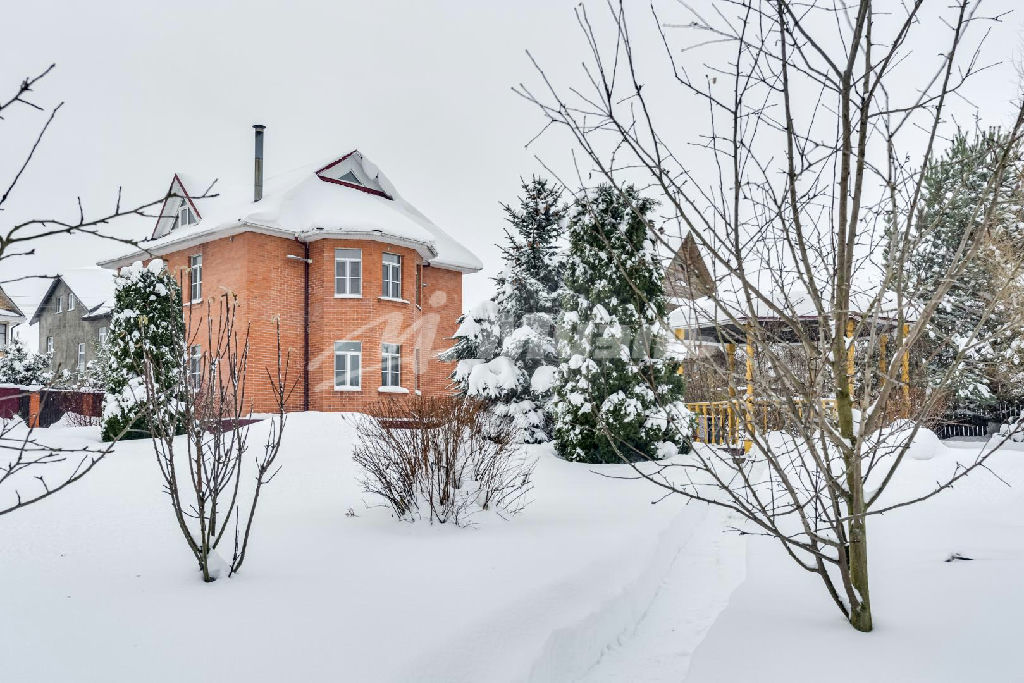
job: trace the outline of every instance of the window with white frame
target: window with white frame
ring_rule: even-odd
[[[359,389],[361,385],[361,342],[336,341],[334,345],[335,361],[335,390],[346,390]]]
[[[47,336],[46,341],[46,352],[52,354],[54,347],[54,341],[52,336]]]
[[[195,215],[191,208],[188,200],[184,200],[181,204],[178,210],[177,221],[176,227],[182,227],[190,225],[196,222]]]
[[[106,327],[101,327],[99,330],[98,335],[100,346],[106,343],[108,333],[108,329]]]
[[[197,390],[201,387],[202,373],[202,368],[201,363],[202,353],[200,345],[194,345],[190,347],[189,366],[189,372],[192,390]]]
[[[76,296],[71,292],[68,296],[68,311],[72,311],[75,310],[76,304]]]
[[[63,296],[58,296],[57,301],[57,313],[62,313],[63,311]]]
[[[201,253],[190,256],[189,269],[190,297],[190,301],[194,303],[202,301],[202,270],[203,266]]]
[[[77,357],[77,369],[80,373],[85,371],[86,363],[85,359],[86,351],[86,345],[83,341],[78,344]]]
[[[401,348],[399,344],[382,343],[381,367],[382,377],[381,382],[381,386],[388,387],[401,387],[401,355],[400,350]]]
[[[5,346],[8,342],[8,323],[0,323],[0,346]]]
[[[401,256],[396,254],[388,253],[384,253],[382,259],[382,296],[388,298],[401,299]]]
[[[357,297],[361,296],[361,268],[362,260],[361,249],[348,249],[340,248],[335,250],[335,296],[342,296]]]

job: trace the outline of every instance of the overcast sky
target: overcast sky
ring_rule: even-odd
[[[9,3],[0,39],[0,94],[6,95],[20,79],[55,61],[57,70],[39,86],[35,99],[43,107],[66,101],[3,221],[44,214],[75,217],[75,195],[81,195],[87,210],[109,210],[119,184],[130,202],[161,196],[176,170],[200,177],[220,177],[225,187],[252,182],[252,123],[267,124],[266,173],[268,177],[357,147],[377,163],[407,199],[479,255],[488,268],[464,281],[467,305],[487,296],[499,265],[503,218],[499,203],[515,201],[520,178],[542,171],[536,153],[561,172],[568,170],[568,151],[557,136],[525,149],[544,122],[538,112],[510,90],[518,81],[537,82],[525,51],[529,49],[562,81],[581,80],[578,67],[585,50],[569,0],[435,1],[231,2],[47,1]],[[83,236],[43,244],[37,256],[4,264],[0,279],[89,265],[123,248]],[[20,159],[43,117],[23,107],[0,122],[0,172],[6,186],[13,161]],[[1020,17],[1011,17],[1000,25],[988,44],[988,60],[1011,60],[1019,43]],[[1004,73],[975,96],[997,124],[1012,93]],[[27,314],[32,312],[46,283],[20,283],[7,288]],[[152,230],[152,221],[129,221],[118,228],[137,237]],[[682,126],[704,112],[679,111]],[[921,54],[934,55],[936,48],[923,42]],[[990,12],[1015,3],[991,2]]]

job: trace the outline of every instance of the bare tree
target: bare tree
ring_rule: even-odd
[[[98,212],[87,212],[77,197],[77,214],[71,217],[43,216],[8,222],[4,218],[23,178],[64,102],[47,109],[35,102],[34,95],[39,84],[54,71],[56,65],[52,64],[35,75],[24,78],[6,97],[0,97],[0,122],[15,108],[31,109],[44,117],[43,123],[27,142],[21,158],[13,156],[17,145],[5,143],[5,150],[12,151],[13,175],[0,192],[0,284],[32,278],[49,278],[54,276],[41,274],[18,278],[4,278],[10,270],[3,267],[17,257],[31,257],[41,241],[62,236],[87,235],[137,247],[137,241],[111,234],[109,228],[114,221],[129,216],[159,217],[153,211],[161,207],[169,195],[162,195],[150,201],[128,205],[122,202],[121,188],[118,188],[112,207]],[[116,441],[102,447],[69,448],[45,444],[34,424],[23,424],[17,420],[0,420],[0,492],[7,491],[6,502],[0,503],[0,516],[48,498],[84,477],[112,450]],[[211,196],[208,189],[204,196]]]
[[[269,432],[261,454],[255,458],[253,473],[247,475],[249,424],[253,420],[251,403],[245,391],[249,361],[249,330],[236,329],[237,299],[232,295],[222,295],[215,311],[208,302],[204,318],[193,326],[193,314],[189,316],[190,337],[177,355],[182,395],[168,396],[153,379],[158,371],[151,356],[145,362],[146,405],[156,457],[178,526],[202,573],[204,581],[214,581],[225,572],[228,577],[239,571],[245,559],[261,492],[280,470],[277,461],[286,420],[285,406],[297,384],[288,378],[289,353],[282,358],[279,321],[277,325],[277,367],[266,370],[275,402],[275,414],[269,418]],[[233,546],[230,560],[222,559],[216,549],[233,528]],[[202,340],[205,350],[200,356],[192,353]]]
[[[665,248],[693,239],[714,279],[710,294],[688,302],[685,326],[695,347],[710,342],[728,349],[719,365],[697,356],[693,366],[715,375],[723,400],[704,417],[703,427],[726,431],[744,450],[698,447],[686,460],[636,468],[636,472],[670,493],[728,508],[746,520],[746,528],[776,539],[797,565],[819,576],[838,608],[858,631],[872,630],[868,569],[867,518],[931,498],[979,467],[1007,438],[997,438],[925,492],[902,499],[889,485],[907,458],[917,433],[943,397],[945,387],[962,373],[983,325],[963,331],[962,349],[943,377],[911,395],[905,373],[907,359],[952,286],[968,269],[982,267],[1000,228],[995,217],[1008,199],[998,191],[1024,127],[1024,110],[1018,102],[1000,140],[992,175],[984,185],[952,188],[950,197],[971,207],[970,227],[929,293],[923,296],[905,275],[912,253],[938,226],[923,220],[924,175],[954,129],[953,103],[966,101],[968,83],[982,69],[981,46],[993,17],[982,16],[977,0],[960,0],[925,10],[922,0],[900,3],[769,0],[726,0],[703,12],[682,2],[670,5],[671,19],[654,3],[643,21],[654,41],[633,39],[634,15],[609,0],[599,17],[576,10],[588,50],[583,88],[560,88],[537,64],[543,90],[517,89],[583,151],[589,171],[620,187],[634,181],[661,201],[675,238]],[[985,323],[1013,286],[1023,265],[1018,261],[1004,265],[981,321]],[[937,57],[913,49],[911,37],[941,51]],[[680,130],[678,120],[685,111],[691,130]],[[894,401],[905,421],[892,423]],[[646,49],[659,42],[660,57]]]

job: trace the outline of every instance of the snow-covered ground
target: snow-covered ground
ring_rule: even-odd
[[[636,628],[636,638],[624,642],[586,680],[685,681],[692,683],[756,681],[818,682],[902,682],[1024,681],[1024,655],[1020,617],[1024,610],[1024,450],[1016,444],[992,456],[988,466],[1013,488],[981,469],[954,488],[927,502],[870,519],[869,525],[871,586],[875,632],[859,634],[846,624],[814,575],[801,572],[770,539],[747,536],[745,577],[692,656],[686,638],[673,640],[674,633],[691,634],[693,620],[706,618],[708,603],[720,599],[722,583],[745,571],[727,563],[736,553],[709,546],[667,577],[673,584]],[[908,460],[895,479],[891,499],[923,490],[948,473],[956,460],[972,461],[983,441],[938,443],[933,460]],[[710,559],[726,560],[726,564],[707,571],[687,572],[687,567]],[[707,601],[698,596],[708,586],[717,596]],[[944,562],[954,552],[974,560]]]
[[[0,585],[3,597],[0,624],[0,681],[500,681],[509,680],[564,681],[580,678],[617,642],[626,642],[688,544],[723,524],[720,513],[671,499],[652,506],[656,493],[644,482],[609,479],[593,472],[627,473],[622,466],[591,467],[562,461],[540,449],[533,504],[512,521],[480,517],[474,529],[397,522],[381,507],[367,507],[349,454],[355,426],[340,415],[310,413],[291,415],[281,457],[285,469],[265,492],[247,561],[240,576],[203,585],[168,508],[148,441],[124,443],[88,477],[54,498],[0,519]],[[96,441],[97,427],[41,430],[52,442]],[[710,615],[692,635],[694,644],[710,624]],[[261,442],[263,425],[256,424],[250,438]]]
[[[990,465],[1013,489],[983,470],[931,502],[874,519],[869,526],[875,633],[859,635],[846,625],[813,576],[800,573],[770,541],[724,532],[734,522],[722,512],[657,496],[648,483],[607,478],[595,473],[626,474],[626,467],[572,465],[539,448],[533,505],[511,522],[488,516],[469,529],[396,522],[383,507],[367,507],[350,455],[354,424],[343,416],[311,413],[291,415],[282,456],[284,470],[267,491],[242,575],[203,585],[167,506],[148,442],[124,443],[86,479],[51,500],[0,519],[0,585],[4,594],[0,628],[0,681],[588,681],[899,681],[1024,680],[1018,616],[1024,609],[1024,450],[995,455]],[[896,484],[903,493],[927,485],[980,444],[959,443],[927,461],[909,460]],[[96,441],[96,427],[47,429],[47,438],[63,444]],[[954,551],[974,561],[943,562]],[[261,440],[263,425],[253,426],[252,438]]]

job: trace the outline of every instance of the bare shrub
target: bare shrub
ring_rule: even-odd
[[[285,405],[296,384],[288,380],[288,358],[282,359],[279,324],[277,330],[277,368],[266,368],[276,404],[262,454],[253,459],[254,471],[246,475],[249,424],[254,421],[246,387],[249,356],[249,330],[236,331],[237,299],[223,296],[216,316],[208,305],[201,329],[205,334],[204,354],[196,357],[189,350],[196,347],[198,332],[178,352],[178,372],[186,397],[168,399],[153,380],[153,359],[147,354],[145,365],[146,407],[156,457],[176,520],[206,582],[237,573],[244,562],[261,492],[280,470],[277,461],[286,420]],[[230,559],[223,558],[216,550],[233,527],[233,545]]]
[[[426,516],[432,522],[465,525],[472,514],[479,510],[493,510],[504,516],[515,515],[526,506],[532,485],[533,463],[526,461],[514,439],[515,427],[510,419],[488,410],[481,402],[456,397],[418,398],[386,399],[377,404],[368,418],[361,420],[357,429],[358,439],[353,458],[366,472],[361,481],[365,492],[382,497],[398,518],[412,521]]]

